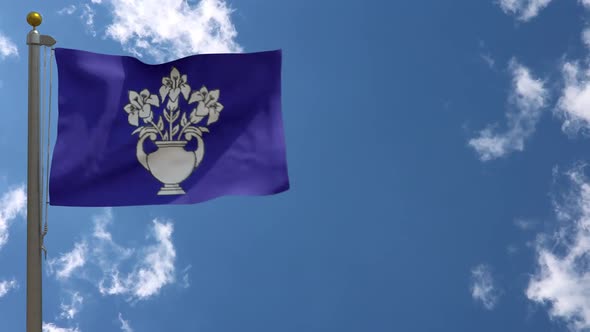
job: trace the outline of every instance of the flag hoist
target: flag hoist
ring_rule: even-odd
[[[26,292],[26,332],[42,332],[42,281],[41,254],[43,246],[42,239],[44,235],[41,230],[42,206],[42,193],[41,144],[40,121],[40,46],[52,46],[57,42],[50,36],[40,34],[36,27],[42,23],[42,16],[36,12],[30,12],[27,16],[27,22],[33,27],[27,36],[27,44],[29,49],[28,62],[28,152],[27,175],[27,269]]]

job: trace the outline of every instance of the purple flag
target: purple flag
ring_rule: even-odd
[[[59,79],[59,112],[57,137],[52,160],[49,188],[51,206],[117,206],[196,203],[227,195],[268,195],[283,192],[289,188],[281,108],[281,51],[238,54],[216,54],[196,55],[157,65],[146,64],[133,57],[106,55],[77,50],[59,48],[55,50]]]

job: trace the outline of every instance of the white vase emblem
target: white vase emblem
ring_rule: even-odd
[[[187,82],[187,75],[180,75],[179,71],[173,67],[169,77],[164,77],[158,95],[152,94],[146,89],[139,92],[129,91],[129,103],[123,108],[128,115],[128,123],[138,128],[131,133],[139,135],[136,151],[136,155],[139,163],[163,184],[157,195],[181,195],[185,193],[180,184],[190,176],[203,160],[205,150],[203,135],[209,132],[208,126],[218,120],[223,105],[218,102],[220,91],[216,90],[209,91],[204,85],[198,90],[192,91]],[[179,98],[180,94],[187,103],[188,108],[191,104],[198,103],[189,114],[179,108]],[[148,139],[157,146],[157,150],[149,154],[144,153],[144,142]],[[167,100],[166,106],[155,123],[152,107],[159,107]],[[195,151],[185,151],[185,147],[191,139],[196,139],[197,147]],[[204,118],[208,118],[206,125],[197,126]]]

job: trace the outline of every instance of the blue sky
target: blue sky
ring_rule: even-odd
[[[320,1],[238,1],[198,0],[182,3],[174,0],[115,0],[57,1],[5,1],[0,4],[0,96],[2,103],[0,129],[0,331],[25,330],[25,221],[27,73],[26,14],[33,9],[44,14],[40,32],[54,36],[60,47],[140,57],[144,62],[157,63],[196,53],[247,52],[283,49],[283,111],[291,187],[287,193],[266,197],[225,197],[197,205],[131,207],[110,209],[49,207],[48,259],[44,263],[44,329],[48,332],[136,331],[405,331],[590,331],[590,183],[587,164],[590,127],[590,0]],[[58,106],[54,87],[53,110]]]

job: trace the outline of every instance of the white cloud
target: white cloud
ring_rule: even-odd
[[[119,320],[121,324],[121,330],[124,332],[133,332],[133,329],[131,328],[128,320],[124,320],[121,313],[119,313],[118,316]]]
[[[137,282],[135,290],[135,295],[141,298],[145,298],[158,293],[160,288],[169,283],[174,282],[174,270],[175,272],[174,262],[176,254],[171,238],[173,230],[172,223],[161,223],[155,219],[154,224],[154,234],[158,243],[147,250],[147,255],[143,261],[140,268],[136,273]]]
[[[23,185],[8,191],[0,198],[0,249],[7,243],[9,235],[8,230],[11,223],[16,217],[20,215],[24,216],[26,212],[26,193]]]
[[[74,271],[81,268],[85,265],[87,260],[88,248],[86,243],[83,241],[75,244],[74,249],[67,253],[63,254],[59,257],[48,261],[49,272],[51,273],[55,272],[57,278],[62,280],[67,279],[71,276]]]
[[[502,10],[507,14],[513,15],[517,15],[519,20],[523,21],[527,21],[537,16],[540,11],[546,7],[552,0],[499,0],[499,4]]]
[[[92,243],[93,259],[100,269],[103,275],[98,284],[99,291],[103,294],[107,294],[112,295],[121,294],[126,292],[126,288],[119,280],[119,264],[131,257],[134,252],[132,248],[125,248],[117,244],[113,239],[112,235],[106,228],[112,223],[113,219],[112,209],[107,208],[102,215],[98,215],[94,217],[94,229],[92,235],[94,239]],[[111,285],[109,289],[105,289],[105,275],[111,280]]]
[[[98,285],[99,290],[101,294],[106,295],[117,295],[129,293],[131,287],[125,283],[125,286],[119,277],[119,272],[117,268],[113,268],[108,274],[110,281],[110,286],[105,286],[106,282],[105,278],[101,279]]]
[[[176,252],[172,240],[173,224],[167,221],[153,220],[152,228],[150,233],[155,240],[154,244],[138,249],[125,248],[115,242],[112,235],[107,228],[113,221],[112,209],[104,209],[104,213],[93,217],[94,225],[91,236],[75,244],[75,248],[71,252],[67,253],[56,259],[48,261],[50,273],[56,272],[56,277],[63,280],[73,275],[74,271],[87,265],[78,276],[95,283],[102,295],[125,295],[134,300],[143,300],[159,293],[162,287],[175,282],[175,265]],[[189,269],[185,269],[182,273],[186,273]],[[98,271],[92,268],[98,266]],[[97,278],[96,272],[101,273]]]
[[[105,229],[112,221],[113,217],[111,208],[106,208],[103,215],[98,215],[94,217],[94,227],[93,236],[99,240],[103,240],[107,242],[112,243],[112,235]]]
[[[93,36],[96,36],[97,33],[95,27],[95,17],[96,13],[93,7],[88,4],[83,4],[78,7],[71,5],[63,8],[56,13],[63,15],[72,15],[77,12],[80,13],[79,17],[86,27],[87,31]],[[101,2],[92,1],[92,3],[100,4]]]
[[[14,289],[18,288],[18,284],[16,280],[11,280],[9,281],[0,281],[0,298],[4,296],[10,291]]]
[[[479,137],[469,140],[468,144],[478,152],[481,160],[486,161],[492,160],[503,156],[513,151],[523,151],[525,140],[532,135],[534,131],[542,110],[546,104],[547,94],[543,81],[532,77],[529,70],[512,59],[510,66],[513,77],[513,89],[509,98],[511,105],[516,108],[516,112],[507,112],[508,124],[508,130],[503,133],[495,133],[493,127],[489,126],[481,131]]]
[[[60,307],[62,312],[61,311],[60,318],[71,320],[74,319],[76,315],[81,309],[83,302],[83,297],[77,292],[76,292],[72,294],[70,303],[68,304],[61,303]]]
[[[57,13],[61,15],[71,15],[76,11],[76,7],[75,5],[71,5],[66,7],[65,7],[58,11]]]
[[[568,173],[574,187],[556,211],[563,223],[553,237],[540,236],[536,246],[538,270],[530,279],[525,295],[532,301],[549,305],[549,313],[552,318],[558,318],[564,320],[573,331],[582,331],[590,329],[590,210],[590,184],[583,174],[583,167],[579,167]],[[552,238],[554,243],[548,242]]]
[[[106,27],[106,35],[118,42],[129,52],[136,56],[149,55],[159,61],[172,59],[200,53],[218,53],[241,52],[242,48],[235,41],[237,34],[236,30],[230,18],[232,11],[224,0],[201,0],[195,5],[189,5],[187,1],[181,0],[108,0],[100,1],[92,0],[96,4],[103,4],[112,10],[113,22]]]
[[[46,323],[44,322],[42,326],[43,332],[80,332],[80,331],[77,327],[75,328],[64,328],[56,326],[54,323]]]
[[[494,308],[498,301],[499,296],[499,292],[495,286],[490,267],[484,264],[479,264],[471,270],[471,294],[474,300],[480,301],[486,309],[490,310]]]
[[[590,28],[585,28],[582,33],[582,34],[581,38],[583,43],[584,43],[587,48],[590,48]]]
[[[119,277],[120,272],[117,268],[112,269],[108,277],[110,286],[105,279],[101,280],[99,284],[99,291],[105,295],[129,294],[136,299],[146,299],[154,295],[157,295],[162,287],[175,281],[175,268],[174,264],[176,253],[171,238],[173,230],[173,225],[169,222],[161,222],[155,219],[153,222],[153,235],[158,243],[148,247],[143,254],[143,259],[134,267],[133,271],[123,278]]]
[[[574,133],[580,130],[586,130],[590,129],[590,69],[582,70],[577,62],[566,62],[562,68],[563,75],[565,84],[560,98],[557,105],[557,111],[561,114],[564,119],[562,128],[565,132]]]
[[[486,54],[481,54],[480,56],[483,61],[487,64],[490,69],[494,69],[495,65],[495,60],[490,56],[492,55]]]
[[[82,8],[82,12],[80,17],[83,21],[88,31],[92,36],[96,36],[96,33],[94,25],[94,20],[95,12],[93,8],[89,5],[88,4],[84,4]]]
[[[124,248],[113,241],[111,233],[106,228],[111,224],[113,220],[112,208],[105,209],[103,214],[94,216],[94,229],[92,235],[93,239],[92,244],[93,259],[97,260],[99,267],[104,271],[110,270],[117,267],[119,263],[129,258],[135,251],[131,248]]]
[[[535,227],[537,223],[535,220],[525,219],[519,218],[514,221],[515,226],[523,230],[529,230]]]
[[[183,269],[182,274],[182,281],[181,285],[183,288],[187,288],[190,287],[189,276],[188,272],[192,267],[193,266],[189,264],[188,266]]]
[[[562,130],[568,134],[575,134],[580,131],[587,133],[590,128],[590,67],[586,60],[582,65],[577,61],[566,61],[562,67],[562,74],[564,82],[564,86],[557,104],[556,109],[557,113],[563,118]],[[588,50],[590,50],[590,27],[586,27],[581,34],[581,40]],[[581,0],[578,2],[590,10],[590,0]]]
[[[11,41],[8,37],[0,33],[0,60],[2,60],[8,57],[13,56],[18,56],[18,49],[15,43]]]

